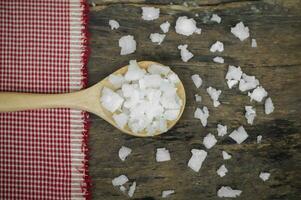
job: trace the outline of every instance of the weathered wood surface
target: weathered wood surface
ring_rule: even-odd
[[[125,174],[132,180],[136,180],[137,186],[134,199],[160,199],[161,190],[175,189],[176,193],[170,199],[188,200],[201,199],[217,199],[216,192],[221,185],[227,185],[244,191],[238,199],[251,200],[271,199],[269,200],[300,199],[300,175],[301,91],[301,4],[299,0],[231,1],[227,0],[199,1],[191,7],[183,6],[181,1],[177,1],[175,5],[170,5],[168,1],[162,1],[158,6],[156,1],[110,1],[94,0],[96,6],[91,8],[89,30],[91,34],[90,44],[91,52],[89,63],[89,85],[93,85],[120,67],[125,65],[131,59],[156,61],[171,66],[174,71],[178,73],[186,88],[187,94],[187,106],[181,119],[173,129],[159,137],[151,138],[138,138],[125,135],[101,119],[92,115],[89,144],[90,148],[90,171],[93,186],[92,191],[93,199],[105,200],[110,199],[118,200],[128,198],[111,185],[111,179],[121,174]],[[271,115],[265,115],[262,104],[250,103],[247,95],[240,93],[237,89],[229,90],[224,79],[228,64],[240,65],[245,73],[256,76],[273,99],[276,109]],[[208,151],[208,156],[198,174],[187,168],[187,162],[191,156],[190,149],[195,148],[203,148],[202,138],[209,132],[216,134],[216,124],[220,122],[227,125],[229,132],[243,124],[249,134],[249,138],[241,145],[235,144],[228,136],[218,140],[218,144]],[[174,30],[175,20],[182,15],[193,17],[202,29],[202,34],[186,37],[176,34]],[[230,27],[242,20],[250,29],[252,37],[257,39],[258,48],[250,48],[250,39],[242,43],[230,33]],[[138,44],[136,53],[125,56],[119,56],[118,38],[128,34],[134,35]],[[173,25],[161,47],[154,44],[149,40],[150,33],[160,32],[159,24],[167,20]],[[162,9],[159,20],[148,22],[141,20],[141,6],[148,3]],[[215,64],[211,61],[214,56],[209,50],[209,46],[217,40],[224,42],[226,50],[221,54],[227,64]],[[199,120],[192,118],[196,106],[207,105],[210,112],[208,127],[203,128]],[[223,90],[220,98],[222,105],[215,109],[205,90],[209,85]],[[165,147],[170,150],[172,160],[169,162],[155,163],[155,151],[156,147]],[[258,115],[253,126],[247,125],[244,116],[244,105],[255,105]],[[187,63],[181,62],[177,45],[188,43],[190,49],[195,56]],[[133,152],[124,163],[120,161],[117,154],[121,145],[131,147]],[[195,73],[200,74],[204,81],[202,88],[197,90],[192,83],[190,76]],[[216,174],[216,170],[223,162],[230,172],[222,179]],[[208,18],[213,12],[222,16],[222,24],[208,23]],[[111,31],[108,25],[108,19],[116,19],[122,26],[117,30]],[[257,177],[261,171],[269,171],[271,175],[270,181],[264,182]],[[231,160],[223,161],[221,154],[222,149],[234,155]],[[195,93],[202,95],[204,101],[200,104],[196,104],[193,97]],[[256,138],[259,134],[263,135],[263,142],[256,145]],[[194,17],[197,12],[200,17]]]

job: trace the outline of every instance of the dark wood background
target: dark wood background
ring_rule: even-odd
[[[91,0],[89,31],[91,35],[90,43],[91,53],[89,64],[89,85],[93,85],[120,67],[126,65],[130,59],[157,61],[171,67],[179,76],[186,88],[187,103],[183,116],[175,127],[162,136],[151,138],[139,138],[125,135],[98,117],[91,115],[91,123],[89,143],[90,149],[90,173],[92,180],[92,199],[106,200],[111,199],[117,200],[128,198],[110,183],[113,178],[123,173],[138,183],[133,199],[160,199],[162,190],[173,189],[177,192],[169,199],[187,200],[204,199],[208,200],[217,199],[216,193],[220,186],[227,185],[244,191],[238,199],[251,200],[269,199],[274,200],[301,200],[300,165],[301,93],[301,0],[255,0],[251,1],[217,0],[187,1],[188,7],[184,6],[182,0],[175,0],[171,6],[170,0],[131,0],[127,1],[105,0],[93,0],[94,7]],[[250,103],[247,95],[241,93],[236,89],[228,89],[224,78],[229,64],[238,65],[248,74],[255,75],[274,101],[275,112],[265,116],[262,104]],[[202,138],[209,132],[216,134],[216,123],[222,123],[228,126],[229,132],[243,124],[250,137],[240,146],[227,137],[218,140],[217,145],[208,151],[208,156],[199,173],[194,172],[186,166],[191,155],[190,150],[194,148],[203,148]],[[202,34],[187,37],[176,34],[174,30],[176,18],[182,15],[192,17],[197,21],[197,25],[202,28]],[[230,27],[242,20],[250,29],[251,37],[257,40],[258,48],[250,48],[250,40],[241,42],[230,33]],[[121,57],[118,42],[120,37],[128,34],[134,35],[138,45],[136,53]],[[160,32],[159,25],[167,20],[171,23],[171,29],[160,47],[150,42],[149,33]],[[217,40],[223,41],[226,50],[221,54],[225,59],[225,64],[216,64],[211,61],[215,54],[209,53],[209,46]],[[141,7],[149,5],[160,8],[160,18],[150,22],[141,20]],[[193,118],[195,107],[207,105],[210,111],[208,127],[203,128],[199,120]],[[222,90],[220,107],[214,108],[205,90],[209,85]],[[165,147],[170,150],[172,160],[168,162],[155,163],[155,149],[159,147]],[[254,126],[248,125],[244,117],[244,105],[255,105],[257,114]],[[185,43],[189,45],[189,49],[195,56],[187,64],[181,61],[177,46]],[[124,163],[118,157],[118,150],[123,145],[132,148],[133,152]],[[205,80],[201,89],[196,89],[189,76],[197,73]],[[217,168],[224,163],[230,172],[221,179],[216,173]],[[109,19],[116,19],[122,26],[117,30],[111,31],[108,23]],[[212,13],[216,13],[222,17],[222,24],[213,23],[208,20]],[[261,171],[271,172],[271,179],[264,183],[258,176]],[[222,149],[234,155],[231,160],[223,161],[221,154]],[[199,105],[195,103],[193,95],[197,93],[203,96],[203,102]],[[261,144],[256,144],[256,137],[260,134],[264,137]],[[200,17],[194,17],[197,12]]]

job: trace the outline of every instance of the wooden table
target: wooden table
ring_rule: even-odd
[[[272,199],[270,200],[300,199],[300,180],[301,82],[301,2],[297,0],[275,0],[251,1],[217,0],[187,1],[188,7],[180,0],[175,0],[172,6],[169,0],[156,1],[152,0],[132,0],[119,2],[115,0],[94,0],[94,7],[91,2],[89,30],[91,34],[90,39],[91,55],[89,61],[89,85],[93,85],[120,67],[126,65],[130,59],[157,61],[169,66],[177,73],[184,84],[187,92],[187,104],[182,118],[174,128],[160,137],[148,138],[138,138],[123,134],[98,117],[91,115],[91,123],[89,143],[90,149],[90,164],[89,168],[93,186],[92,191],[93,199],[107,200],[112,199],[116,200],[128,198],[112,185],[112,179],[123,173],[138,183],[134,198],[139,199],[160,199],[162,190],[173,189],[177,192],[170,199],[188,200],[203,199],[218,199],[216,193],[220,186],[227,185],[244,192],[238,199],[251,200]],[[263,104],[250,103],[248,96],[235,89],[228,89],[224,78],[229,64],[239,65],[245,73],[256,76],[272,98],[276,109],[271,115],[264,115]],[[216,135],[216,123],[227,124],[229,132],[243,124],[250,137],[240,146],[228,137],[218,138],[218,144],[208,151],[208,156],[198,174],[186,166],[191,155],[190,150],[194,148],[204,149],[202,142],[204,136],[210,132]],[[174,30],[175,22],[178,16],[194,17],[203,34],[187,37],[176,34]],[[249,39],[242,43],[230,33],[230,28],[242,20],[250,29],[251,38],[257,39],[258,48],[251,48]],[[137,51],[133,54],[121,57],[118,42],[120,37],[129,34],[133,35],[137,42]],[[171,28],[161,46],[154,45],[149,38],[150,33],[160,32],[159,25],[167,20],[172,24]],[[223,41],[226,50],[222,53],[226,64],[216,64],[212,62],[213,54],[209,52],[209,46],[217,40]],[[160,8],[160,19],[148,22],[141,19],[141,6],[151,6]],[[209,108],[210,114],[207,128],[203,128],[199,120],[192,118],[196,107],[204,105]],[[209,85],[222,90],[220,107],[214,108],[206,90]],[[155,163],[155,150],[159,147],[166,147],[170,151],[172,160],[168,162]],[[244,116],[244,105],[255,105],[257,113],[254,126],[248,125]],[[187,44],[194,57],[187,63],[182,62],[177,48],[178,44]],[[118,150],[123,145],[132,148],[133,152],[124,163],[118,157]],[[192,74],[200,74],[204,81],[203,85],[200,89],[196,89],[190,78]],[[216,173],[217,168],[224,163],[230,172],[221,179]],[[111,31],[108,23],[109,19],[116,19],[122,26],[117,30]],[[216,13],[222,17],[222,24],[213,23],[208,20],[212,13]],[[271,179],[264,183],[258,176],[261,171],[271,172]],[[222,161],[221,150],[225,150],[233,155],[232,160]],[[193,98],[196,93],[203,97],[202,104],[197,104]],[[263,140],[261,144],[256,144],[256,136],[262,134]]]

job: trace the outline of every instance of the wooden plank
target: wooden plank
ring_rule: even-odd
[[[171,199],[189,200],[194,199],[217,199],[216,192],[221,185],[227,185],[244,191],[239,199],[249,200],[258,199],[299,199],[301,194],[298,188],[300,181],[297,162],[300,162],[301,102],[300,88],[301,72],[301,8],[296,0],[276,1],[272,0],[222,4],[192,7],[163,5],[155,6],[161,8],[161,15],[159,19],[151,22],[141,20],[141,4],[145,1],[130,1],[120,4],[114,1],[97,1],[99,5],[91,8],[90,25],[91,43],[91,54],[89,62],[89,85],[93,85],[132,59],[157,61],[169,66],[178,73],[187,90],[187,105],[182,118],[172,130],[162,136],[154,138],[137,138],[125,135],[120,132],[104,121],[92,115],[89,144],[90,148],[90,172],[93,184],[92,195],[94,199],[126,199],[125,195],[112,186],[111,179],[121,174],[125,174],[132,180],[137,180],[137,189],[134,197],[138,199],[160,199],[161,190],[175,189],[176,193]],[[228,64],[240,65],[246,74],[255,75],[272,98],[276,109],[272,115],[265,115],[262,104],[250,103],[247,95],[240,93],[237,89],[229,90],[224,79]],[[208,151],[209,154],[198,174],[187,168],[187,162],[191,155],[189,151],[193,148],[203,148],[202,139],[209,132],[216,134],[216,123],[226,124],[230,131],[243,124],[250,136],[242,145],[237,145],[227,137],[220,139],[217,145]],[[198,26],[202,28],[202,34],[185,37],[175,33],[174,27],[177,17],[185,15],[195,18]],[[258,48],[250,48],[250,39],[242,43],[230,33],[230,27],[241,20],[250,28],[252,38],[257,38]],[[122,35],[133,34],[138,44],[136,53],[125,56],[119,56],[118,40]],[[160,32],[159,25],[167,20],[173,25],[161,46],[154,45],[149,39],[150,33]],[[209,46],[217,40],[224,42],[225,50],[222,54],[227,64],[213,64],[212,59],[215,55],[209,52]],[[195,107],[207,105],[210,111],[208,127],[203,128],[198,120],[192,118]],[[215,109],[206,92],[208,85],[223,90],[220,98],[222,105]],[[165,147],[170,150],[172,159],[169,163],[155,163],[155,151],[156,147]],[[255,105],[258,115],[253,126],[247,125],[244,116],[244,105]],[[181,62],[177,45],[186,43],[195,56],[187,63]],[[134,151],[124,163],[120,161],[117,154],[121,145],[131,147]],[[205,82],[201,89],[196,89],[189,78],[193,74],[200,74]],[[218,177],[215,171],[223,163],[228,167],[229,173],[223,178]],[[222,24],[217,24],[207,21],[213,12],[222,16]],[[258,178],[260,171],[268,171],[272,174],[270,180],[265,183]],[[108,19],[116,19],[122,26],[117,30],[109,30]],[[225,150],[233,155],[233,159],[224,162],[221,155],[221,150]],[[204,98],[202,104],[196,104],[193,98],[196,92]],[[259,133],[264,136],[262,144],[256,144],[256,137]],[[197,12],[200,17],[194,17]]]

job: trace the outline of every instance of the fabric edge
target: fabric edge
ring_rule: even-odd
[[[70,119],[71,125],[70,129],[71,145],[71,166],[72,170],[71,179],[71,199],[75,200],[86,199],[91,199],[91,181],[88,170],[89,151],[88,144],[89,135],[88,134],[90,124],[88,111],[70,110]],[[86,0],[70,0],[70,72],[70,91],[80,90],[87,87],[88,81],[88,69],[87,67],[90,50],[88,46],[89,41],[88,26],[88,22],[89,6]],[[76,43],[78,42],[80,37],[80,43]],[[77,60],[79,56],[81,60]]]

